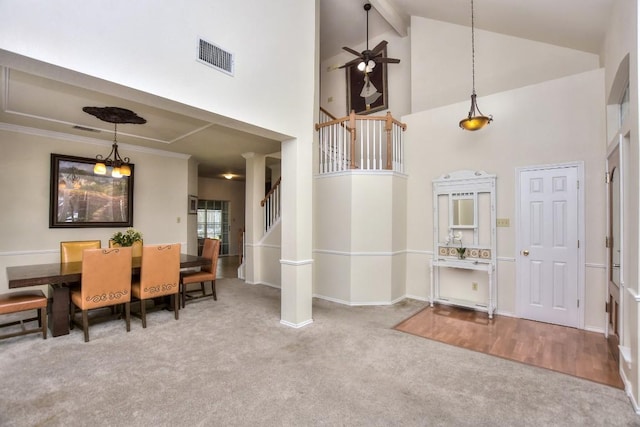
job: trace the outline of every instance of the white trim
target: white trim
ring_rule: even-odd
[[[514,257],[496,257],[497,262],[498,261],[505,262],[516,262],[516,258]]]
[[[50,131],[0,122],[0,130],[55,139],[57,139],[107,147],[111,146],[113,142],[99,139],[70,134],[60,132]],[[118,142],[118,146],[128,151],[152,154],[167,157],[186,159],[191,158],[191,155],[177,153],[156,149],[122,143]],[[157,141],[149,138],[144,138],[137,135],[133,137]]]
[[[425,302],[430,302],[430,300],[428,297],[424,297],[408,294],[405,295],[406,298],[420,301]]]
[[[605,269],[605,271],[607,267],[605,264],[595,263],[586,263],[585,266],[587,268],[601,269]]]
[[[309,265],[313,264],[314,260],[313,259],[299,260],[298,261],[292,260],[280,259],[280,264],[285,265],[298,266]]]
[[[600,333],[598,334],[603,334],[605,333],[604,329],[600,327],[586,326],[585,326],[584,330],[589,332]]]
[[[633,289],[629,287],[626,287],[627,292],[633,297],[636,302],[640,302],[640,295]]]
[[[515,313],[507,311],[499,310],[496,307],[496,314],[502,316],[514,318],[518,318]]]
[[[295,324],[281,319],[280,322],[281,324],[294,328],[301,328],[310,324],[313,323],[313,319],[310,319],[300,323]]]
[[[346,256],[394,256],[399,255],[406,254],[406,251],[384,252],[348,252],[344,251],[324,250],[313,250],[314,253],[331,255]]]
[[[363,175],[370,176],[376,175],[381,176],[394,176],[405,179],[408,179],[408,174],[402,172],[386,170],[366,170],[355,169],[351,170],[347,170],[334,172],[330,172],[319,174],[314,175],[314,179],[322,179],[343,176]]]
[[[424,255],[433,256],[434,252],[433,250],[416,250],[408,249],[405,251],[407,254]]]
[[[40,250],[20,251],[14,251],[0,252],[0,257],[11,256],[20,256],[37,255],[46,254],[59,253],[59,249],[48,249],[44,250]]]
[[[410,298],[406,295],[401,296],[393,300],[389,301],[383,301],[361,302],[352,302],[334,298],[321,295],[313,293],[313,297],[316,298],[336,303],[349,306],[388,306],[396,304],[400,302],[405,299]],[[420,299],[417,297],[410,297],[413,299]],[[427,299],[423,301],[428,301]]]
[[[640,408],[633,394],[633,389],[632,385],[625,375],[624,368],[623,370],[621,365],[619,368],[619,373],[624,384],[624,388],[625,392],[631,403],[636,414],[640,415]]]
[[[245,246],[253,248],[262,248],[277,249],[281,249],[281,245],[266,244],[260,243],[245,243]]]
[[[585,188],[586,184],[584,172],[584,161],[572,161],[574,162],[517,167],[515,169],[515,188],[516,248],[516,254],[522,246],[521,240],[522,238],[519,232],[518,222],[521,216],[520,211],[520,180],[523,172],[570,168],[576,168],[576,178],[580,184],[576,190],[578,223],[577,227],[578,241],[582,243],[578,249],[577,270],[577,294],[578,300],[582,302],[578,308],[578,328],[583,330],[585,326],[586,286],[586,235],[585,212],[586,208],[585,197]],[[520,273],[518,270],[518,263],[516,257],[516,314],[521,317],[522,310],[520,298]]]

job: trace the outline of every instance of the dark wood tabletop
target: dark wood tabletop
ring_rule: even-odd
[[[71,263],[61,263],[39,264],[19,266],[10,266],[6,268],[9,288],[17,288],[40,285],[81,282],[82,262],[73,262]],[[180,265],[181,268],[188,268],[204,266],[210,264],[211,260],[203,257],[185,254],[181,254]],[[140,273],[141,257],[134,257],[132,260],[132,273]]]

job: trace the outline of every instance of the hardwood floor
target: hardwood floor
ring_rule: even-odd
[[[623,389],[623,384],[618,372],[617,362],[611,353],[605,335],[573,328],[502,316],[495,316],[491,321],[485,313],[437,304],[434,308],[428,307],[397,325],[394,329],[422,337],[508,359],[572,375]]]
[[[216,276],[219,278],[237,278],[237,270],[239,265],[237,256],[220,256],[218,259],[217,269]]]

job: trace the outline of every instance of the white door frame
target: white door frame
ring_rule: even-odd
[[[515,258],[516,262],[516,316],[521,317],[524,310],[520,297],[521,293],[521,280],[520,276],[522,269],[522,261],[519,255],[523,249],[522,238],[519,227],[521,218],[520,205],[521,194],[520,193],[520,177],[523,172],[564,168],[573,167],[577,168],[578,185],[577,188],[577,207],[578,221],[577,228],[579,244],[578,253],[578,263],[577,280],[579,304],[578,311],[579,320],[578,325],[579,329],[584,329],[585,289],[585,235],[586,231],[585,220],[584,173],[584,161],[574,161],[576,162],[518,167],[515,170],[515,186],[516,190],[515,207],[516,246]]]

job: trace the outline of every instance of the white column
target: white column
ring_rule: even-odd
[[[281,271],[281,323],[293,327],[302,327],[312,322],[313,263],[312,254],[312,202],[313,198],[312,165],[312,134],[309,140],[294,139],[282,142],[282,171],[281,192],[282,214],[281,218],[282,230]]]
[[[245,208],[245,258],[244,262],[245,268],[245,282],[252,284],[260,283],[260,262],[259,249],[257,245],[263,235],[263,212],[260,206],[260,202],[264,196],[265,182],[265,156],[251,152],[241,154],[246,160]]]

